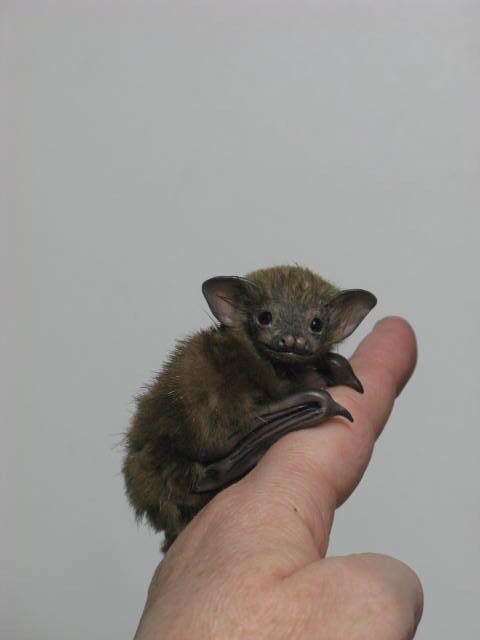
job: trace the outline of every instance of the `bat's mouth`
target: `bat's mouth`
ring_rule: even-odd
[[[273,348],[266,345],[261,345],[266,352],[269,357],[275,360],[286,363],[300,363],[310,361],[316,358],[317,354],[307,353],[301,354],[294,351],[284,350],[278,350]]]

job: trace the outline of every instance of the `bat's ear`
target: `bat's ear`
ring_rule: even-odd
[[[344,290],[338,294],[332,299],[328,305],[330,316],[330,320],[333,331],[333,341],[338,342],[350,336],[357,327],[370,311],[377,303],[376,297],[371,293],[365,290],[359,289]]]
[[[202,286],[202,291],[208,303],[211,310],[218,321],[222,324],[228,326],[232,326],[239,320],[241,313],[242,302],[245,298],[251,283],[244,278],[232,276],[218,276],[209,279],[204,282]]]

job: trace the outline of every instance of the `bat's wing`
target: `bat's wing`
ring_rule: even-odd
[[[206,473],[203,479],[196,486],[195,493],[218,490],[227,486],[243,476],[254,467],[268,449],[283,436],[291,432],[316,425],[328,418],[335,415],[340,415],[353,422],[351,414],[343,407],[334,401],[327,391],[315,391],[302,394],[296,394],[279,403],[281,408],[277,410],[267,411],[256,417],[253,427],[223,458],[206,466]]]

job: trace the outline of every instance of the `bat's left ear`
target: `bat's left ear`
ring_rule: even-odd
[[[331,300],[327,307],[329,309],[331,326],[333,330],[333,342],[339,342],[351,335],[356,328],[376,304],[377,300],[373,294],[365,290],[359,289],[343,290]]]
[[[233,326],[241,315],[241,302],[245,297],[251,283],[244,278],[232,276],[218,276],[209,279],[204,282],[202,286],[202,291],[207,301],[212,312],[219,322],[227,326]]]

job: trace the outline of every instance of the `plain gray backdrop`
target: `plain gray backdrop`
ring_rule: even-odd
[[[413,323],[419,339],[419,363],[415,376],[399,400],[361,485],[336,517],[330,553],[376,551],[394,555],[411,565],[421,577],[426,593],[425,614],[417,638],[479,638],[480,558],[479,406],[480,62],[480,2],[305,1],[7,2],[0,5],[1,214],[7,230],[2,235],[1,429],[2,555],[1,636],[10,640],[131,639],[159,556],[159,537],[136,523],[123,495],[120,440],[134,408],[133,397],[158,369],[177,337],[210,323],[200,291],[201,280],[216,274],[240,274],[259,267],[294,262],[305,264],[343,287],[366,287],[378,295],[379,305],[342,351],[347,354],[380,316],[401,313]]]

